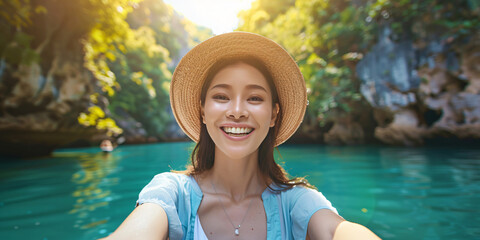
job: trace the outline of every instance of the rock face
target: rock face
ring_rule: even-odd
[[[81,139],[90,140],[96,137],[101,137],[105,134],[94,129],[87,129],[78,124],[77,118],[80,112],[85,111],[89,103],[89,95],[94,92],[95,83],[92,76],[84,66],[83,44],[78,40],[87,33],[86,29],[78,27],[79,21],[73,17],[78,9],[73,9],[68,2],[50,6],[46,1],[46,7],[50,10],[48,15],[35,15],[33,22],[42,24],[26,27],[19,32],[14,29],[9,34],[18,34],[22,32],[31,37],[30,48],[38,56],[38,60],[28,61],[7,62],[3,57],[0,63],[0,155],[29,156],[35,156],[48,154],[55,148]],[[6,51],[22,51],[18,47],[19,42],[14,40],[5,46]],[[22,56],[22,53],[14,53],[13,55]],[[62,11],[55,11],[57,6]]]
[[[56,59],[47,72],[43,72],[40,66],[35,63],[28,65],[21,65],[16,69],[12,68],[0,75],[2,82],[0,86],[1,97],[0,138],[0,151],[2,155],[25,156],[34,156],[47,154],[55,148],[81,139],[90,140],[96,136],[100,138],[104,134],[94,129],[86,129],[78,124],[77,120],[78,114],[86,109],[89,102],[88,97],[93,90],[89,75],[83,71],[82,65],[78,63],[66,62],[60,63]]]
[[[475,36],[470,38],[467,43],[457,43],[446,41],[432,41],[428,43],[414,43],[408,40],[395,42],[390,39],[390,30],[385,28],[377,44],[359,63],[356,68],[358,76],[362,81],[361,92],[365,98],[375,110],[375,118],[378,126],[375,130],[375,137],[385,143],[396,145],[423,145],[444,139],[450,141],[458,140],[475,142],[480,140],[480,36]]]

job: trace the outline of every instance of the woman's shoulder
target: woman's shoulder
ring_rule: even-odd
[[[139,200],[152,199],[172,199],[174,203],[178,198],[184,198],[184,196],[190,196],[189,192],[196,191],[191,179],[191,177],[185,174],[172,172],[164,172],[155,175],[151,181],[142,189],[139,195]]]
[[[156,174],[148,185],[156,185],[170,188],[174,188],[180,191],[193,191],[198,195],[202,195],[201,190],[196,180],[193,175],[191,175],[181,172],[164,172],[162,173]]]
[[[334,210],[336,213],[336,209],[332,205],[330,201],[324,196],[322,192],[312,188],[308,188],[300,185],[298,185],[289,189],[282,191],[282,200],[286,202],[291,208],[295,207],[301,207],[301,206],[305,207],[310,206],[314,208],[326,208]]]
[[[289,198],[296,199],[300,197],[305,194],[319,193],[321,194],[320,192],[315,189],[310,188],[300,185],[296,185],[292,187],[284,190],[280,192],[283,197],[287,197]]]
[[[181,172],[162,172],[162,173],[155,174],[153,178],[156,179],[161,179],[170,180],[178,182],[183,182],[188,181],[189,176]]]
[[[191,187],[192,183],[191,176],[185,174],[180,172],[163,172],[161,173],[155,174],[153,178],[147,186],[160,186],[172,188],[175,188],[179,190],[187,189]]]

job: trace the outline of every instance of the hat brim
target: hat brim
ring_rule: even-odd
[[[234,57],[253,56],[262,61],[272,76],[278,95],[282,113],[282,117],[277,137],[275,141],[275,146],[280,145],[293,135],[303,120],[307,104],[307,96],[305,82],[298,66],[291,56],[279,45],[272,40],[256,34],[244,32],[232,32],[209,38],[192,49],[181,59],[174,72],[170,87],[170,102],[174,116],[181,129],[194,141],[198,143],[200,131],[200,100],[201,90],[210,68],[220,59]]]

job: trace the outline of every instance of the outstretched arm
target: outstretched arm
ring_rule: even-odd
[[[366,240],[369,239],[375,240],[380,239],[380,238],[367,228],[359,224],[346,221],[342,221],[337,227],[335,231],[335,233],[333,237],[333,240],[354,239]]]
[[[148,240],[151,239],[167,239],[168,235],[168,219],[166,214],[163,208],[157,204],[151,203],[145,203],[135,208],[132,212],[116,230],[110,235],[103,240],[144,239]]]
[[[376,240],[381,239],[377,236],[367,228],[361,225],[347,221],[335,213],[330,210],[326,209],[322,209],[314,213],[309,221],[307,233],[307,239],[318,240],[322,239],[329,240],[347,240],[351,239],[366,240]]]

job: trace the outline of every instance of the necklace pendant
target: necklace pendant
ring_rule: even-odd
[[[236,227],[234,232],[236,236],[239,236],[239,229],[237,228]]]

